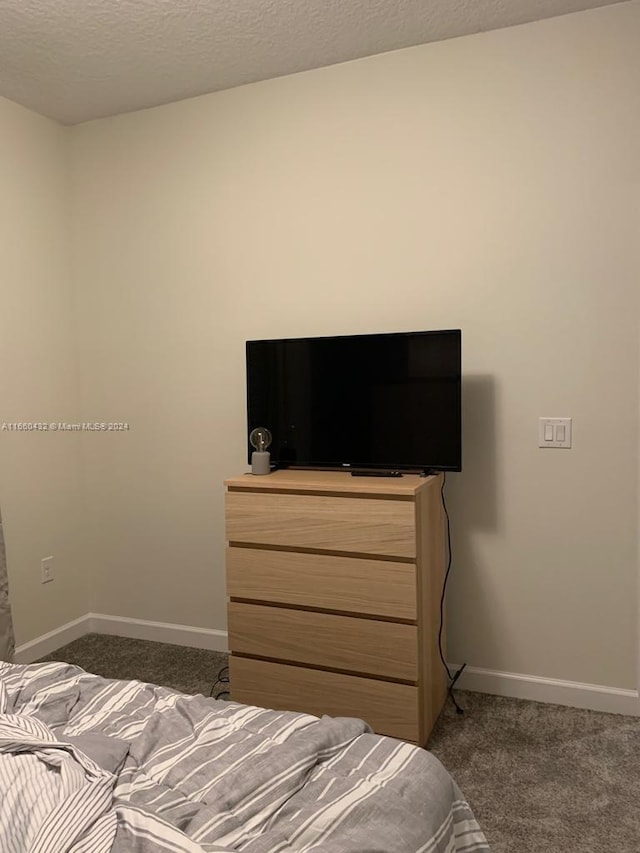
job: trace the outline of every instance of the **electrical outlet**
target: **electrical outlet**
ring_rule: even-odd
[[[41,560],[41,583],[45,584],[54,580],[54,559],[52,555]]]

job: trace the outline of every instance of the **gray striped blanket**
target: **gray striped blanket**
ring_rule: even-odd
[[[0,664],[0,850],[9,853],[227,853],[308,853],[473,853],[490,849],[457,785],[434,756],[424,750],[393,739],[374,735],[362,721],[273,711],[184,694],[153,685],[103,679],[63,663],[23,665]]]

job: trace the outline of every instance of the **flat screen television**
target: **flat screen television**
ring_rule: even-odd
[[[462,467],[461,330],[440,330],[415,332],[247,341],[246,346],[248,436],[255,427],[266,427],[272,433],[271,462],[276,467],[343,469],[355,471],[460,471]],[[253,447],[248,444],[249,462]]]

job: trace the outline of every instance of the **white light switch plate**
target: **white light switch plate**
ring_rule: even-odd
[[[571,449],[572,444],[572,418],[557,418],[541,417],[539,420],[539,447]]]

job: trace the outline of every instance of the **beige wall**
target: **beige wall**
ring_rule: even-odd
[[[455,562],[449,603],[450,659],[486,668],[628,688],[636,686],[637,604],[638,301],[639,79],[640,5],[631,3],[515,28],[397,52],[80,126],[73,130],[73,232],[83,410],[85,419],[128,421],[130,432],[83,436],[93,611],[205,627],[224,628],[223,479],[244,469],[244,342],[247,338],[461,327],[464,331],[465,399],[465,471],[448,479]],[[569,452],[537,449],[538,416],[573,416],[574,448]]]
[[[87,597],[86,571],[81,555],[79,436],[49,432],[17,432],[1,429],[3,423],[69,421],[78,415],[78,372],[72,325],[72,291],[70,275],[68,133],[59,125],[0,98],[0,502],[3,515],[16,640],[19,645],[86,613]],[[50,555],[55,557],[56,581],[46,585],[40,583],[40,559]]]

